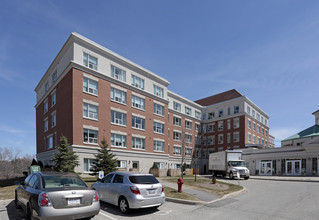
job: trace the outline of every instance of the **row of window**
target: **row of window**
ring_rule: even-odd
[[[176,141],[182,141],[182,133],[177,131],[174,131],[173,134],[173,139]],[[185,137],[185,139],[184,139],[186,143],[192,143],[192,136],[191,134],[187,134],[186,132]]]
[[[175,101],[173,101],[173,108],[175,111],[182,112],[181,109],[181,103],[179,103]],[[189,107],[185,106],[184,111],[185,114],[191,116],[192,116],[192,109]],[[201,114],[200,112],[195,110],[195,116],[198,120],[199,118],[200,120]]]
[[[56,126],[56,113],[55,110],[52,114],[51,112],[51,128],[52,128]],[[44,132],[48,131],[49,127],[49,121],[47,116],[44,120]]]
[[[196,137],[196,144],[199,145],[201,145],[200,144],[205,146],[208,145],[215,145],[216,143],[220,144],[224,144],[224,134],[220,134],[218,135],[217,136],[217,142],[215,139],[215,135],[211,135],[206,137],[207,136],[203,136],[200,140],[200,138]],[[231,141],[231,133],[227,133],[226,135],[227,139],[226,138],[227,143],[232,143],[238,143],[240,140],[240,132],[233,132],[233,135],[232,142]]]
[[[251,120],[248,119],[248,129],[251,129],[251,127],[253,131],[256,131],[256,127],[257,128],[257,132],[262,134],[263,135],[268,136],[268,131],[259,125],[256,126],[256,123],[255,122],[251,123]],[[252,125],[254,126],[251,126]]]
[[[267,140],[263,140],[265,139],[259,137],[258,135],[256,139],[256,136],[255,135],[251,135],[251,133],[248,133],[248,142],[251,143],[256,144],[260,144],[266,146],[268,146],[268,144]]]
[[[173,124],[176,126],[181,127],[182,125],[182,119],[178,117],[174,116],[173,119]],[[185,120],[185,128],[191,130],[192,130],[192,121]]]
[[[86,53],[83,53],[83,65],[87,67],[96,71],[98,70],[98,60],[97,58]],[[126,83],[126,71],[113,65],[110,66],[111,72],[111,77],[122,82]],[[131,85],[139,89],[144,90],[145,88],[145,80],[135,75],[132,75],[131,80]],[[164,98],[164,89],[161,87],[154,84],[153,87],[153,94],[161,98]],[[95,91],[92,91],[93,94],[97,95],[97,82],[93,82]]]
[[[219,131],[223,131],[224,129],[224,121],[218,121],[217,123],[213,122],[214,123],[204,124],[202,126],[202,132],[205,133],[209,133],[214,132],[218,130]],[[240,127],[240,118],[233,118],[233,129],[236,129]],[[231,121],[229,118],[226,122],[227,130],[230,130],[231,128]],[[217,128],[216,130],[216,126],[217,124]]]
[[[247,104],[247,108],[246,110],[248,115],[250,115],[258,121],[265,125],[266,126],[268,126],[268,122],[267,119],[262,116],[257,112],[249,106]]]
[[[57,78],[57,71],[55,71],[52,75],[51,77],[52,81],[52,85],[56,82]],[[44,88],[45,88],[45,92],[47,92],[49,90],[50,86],[49,82],[46,82]]]
[[[51,107],[55,106],[56,102],[56,92],[55,92],[51,94]],[[48,112],[49,108],[49,105],[48,100],[47,98],[44,102],[44,113]]]
[[[208,112],[207,117],[208,120],[211,120],[215,118],[216,117],[222,117],[226,115],[224,112],[224,109],[220,109],[215,112],[214,110],[210,112]],[[232,113],[234,114],[238,114],[239,112],[239,106],[234,106],[233,108],[233,112],[231,112],[231,108],[229,106],[227,109],[227,115],[231,115]],[[203,114],[203,120],[206,120],[206,114]]]

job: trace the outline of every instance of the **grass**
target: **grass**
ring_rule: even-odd
[[[165,186],[164,192],[165,192],[166,197],[168,197],[173,198],[186,200],[199,201],[198,199],[194,197],[184,193],[180,193],[175,189],[168,187]]]
[[[15,193],[15,188],[18,186],[16,185],[11,185],[13,186],[0,187],[0,200],[14,199]]]

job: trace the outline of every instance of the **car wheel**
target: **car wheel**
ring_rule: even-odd
[[[245,180],[248,180],[250,178],[248,177],[244,177]]]
[[[234,178],[232,171],[229,175],[230,180],[231,179],[235,179]]]
[[[26,220],[33,220],[34,219],[33,216],[33,210],[30,204],[29,205],[28,203],[27,208]]]
[[[18,200],[16,193],[15,196],[15,205],[16,209],[21,209],[21,207]]]
[[[122,213],[125,214],[129,212],[129,205],[126,199],[127,198],[121,197],[119,201],[119,208]]]

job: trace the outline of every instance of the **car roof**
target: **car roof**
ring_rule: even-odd
[[[45,172],[38,172],[39,175],[44,176],[54,176],[69,177],[78,177],[78,175],[74,173],[62,172],[55,172],[47,171]]]
[[[126,176],[153,176],[153,174],[147,174],[138,172],[128,171],[115,171],[110,173],[109,173],[106,175],[111,174],[118,174]]]

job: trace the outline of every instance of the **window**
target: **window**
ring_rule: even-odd
[[[53,135],[52,135],[48,137],[47,138],[47,149],[52,149],[53,147]]]
[[[201,140],[203,146],[206,146],[207,139],[206,136],[203,136]]]
[[[44,113],[48,112],[48,100],[45,100],[44,103]]]
[[[117,147],[124,147],[125,149],[126,145],[126,137],[125,135],[115,134],[112,133],[111,136],[111,145]]]
[[[202,115],[202,120],[206,120],[206,114],[204,112]]]
[[[238,114],[239,112],[239,106],[234,106],[234,114]]]
[[[117,102],[124,104],[126,104],[126,92],[113,88],[111,88],[111,100]]]
[[[233,135],[233,141],[234,143],[239,142],[240,138],[239,140],[239,132],[234,132]]]
[[[181,118],[175,117],[174,115],[173,120],[174,125],[179,126],[181,126]]]
[[[177,141],[180,141],[181,139],[181,133],[179,132],[174,131],[173,134],[173,139]]]
[[[185,155],[187,156],[191,156],[192,154],[192,148],[186,148],[185,151]]]
[[[205,133],[206,133],[206,127],[207,129],[206,124],[203,124],[202,127],[202,132]]]
[[[44,132],[48,131],[48,119],[47,117],[44,121]]]
[[[223,144],[223,134],[219,134],[218,137],[218,144]]]
[[[195,117],[198,119],[200,119],[201,115],[200,112],[196,111],[195,112]]]
[[[49,85],[48,81],[45,85],[45,91],[46,93],[49,89]]]
[[[251,129],[251,120],[248,120],[248,128]]]
[[[164,152],[164,142],[162,141],[154,140],[154,144],[153,147],[154,151]]]
[[[191,109],[192,108],[186,107],[185,108],[185,114],[190,115],[192,114]]]
[[[189,134],[185,134],[185,142],[188,143],[192,143],[192,135]]]
[[[55,112],[51,114],[51,127],[57,126],[56,125],[56,112]]]
[[[195,124],[195,131],[198,132],[199,132],[200,128],[200,124]]]
[[[238,118],[234,118],[233,121],[233,127],[234,129],[239,128],[239,121],[240,119]]]
[[[55,71],[52,76],[52,83],[56,82],[57,78],[57,71]]]
[[[218,121],[218,131],[222,131],[223,129],[223,121]]]
[[[215,123],[210,123],[212,124],[208,124],[208,132],[214,132],[215,130]]]
[[[89,93],[91,94],[98,95],[98,82],[84,77],[83,80],[83,92]]]
[[[83,103],[83,117],[86,118],[93,119],[97,120],[98,118],[98,106],[92,105],[93,104]]]
[[[55,105],[56,103],[56,93],[54,92],[51,96],[51,107]]]
[[[181,147],[177,146],[174,146],[173,149],[173,154],[177,155],[181,155]]]
[[[252,134],[248,133],[248,142],[251,142],[251,135]]]
[[[135,116],[132,116],[132,128],[143,129],[145,129],[145,119]]]
[[[266,129],[265,131],[265,136],[269,135],[268,134],[268,131]]]
[[[261,123],[264,124],[264,118],[265,117],[261,116]]]
[[[231,134],[229,133],[227,133],[227,143],[231,143]]]
[[[260,127],[261,126],[257,125],[257,132],[260,133]]]
[[[214,112],[210,112],[209,114],[208,112],[208,120],[213,119],[215,117],[215,113]]]
[[[98,144],[98,131],[95,130],[83,129],[83,139],[84,137],[83,141],[84,143],[97,144]]]
[[[91,172],[94,165],[94,163],[98,162],[97,161],[93,159],[84,158],[84,172]]]
[[[126,114],[124,113],[119,112],[111,110],[111,123],[119,125],[126,125]]]
[[[132,78],[131,85],[137,88],[144,90],[144,80],[136,76],[132,75]]]
[[[260,115],[261,114],[257,113],[257,120],[260,121]]]
[[[186,129],[190,129],[191,131],[192,127],[192,122],[187,120],[185,120],[185,127]]]
[[[132,137],[132,148],[135,149],[140,149],[144,150],[145,148],[145,140],[144,138]]]
[[[208,141],[208,145],[215,145],[215,135],[211,136],[208,136],[208,140],[206,141]]]
[[[173,104],[174,111],[175,110],[179,112],[181,112],[181,104],[174,101]]]
[[[219,114],[218,117],[223,117],[223,110],[219,110]]]
[[[125,82],[126,82],[126,71],[123,70],[119,68],[112,65],[111,66],[111,77],[120,81]]]
[[[160,86],[153,85],[153,87],[154,95],[159,97],[164,98],[164,92],[163,88],[159,87]]]
[[[253,130],[256,131],[256,125],[253,121]]]
[[[88,53],[83,53],[83,62],[84,66],[85,66],[91,69],[96,70],[97,70],[97,64],[98,60],[97,58],[87,54]]]
[[[120,161],[117,161],[117,168],[126,168],[127,166],[127,162],[123,160],[122,161],[118,160]],[[122,181],[123,183],[123,176],[119,175],[115,175],[113,182],[113,183],[120,182],[121,182],[119,179],[122,177]],[[120,178],[117,176],[121,176]]]
[[[256,138],[254,134],[253,136],[253,142],[255,145],[256,142]]]
[[[227,129],[230,130],[231,128],[231,123],[229,118],[227,121]]]
[[[255,117],[255,110],[252,110],[252,117],[256,118]]]
[[[257,137],[257,144],[260,144],[260,137]]]
[[[196,136],[195,139],[195,143],[196,145],[200,145],[201,144],[201,140],[200,137]]]
[[[262,135],[264,135],[264,131],[265,131],[263,127],[261,130],[262,131]]]
[[[132,168],[135,169],[139,169],[139,161],[132,161]]]
[[[250,106],[247,106],[247,113],[250,114]]]
[[[268,122],[265,118],[264,124],[267,126],[267,122]]]
[[[156,103],[154,103],[154,114],[164,116],[164,106],[160,105]]]
[[[153,125],[154,129],[154,132],[157,133],[164,134],[164,124],[158,122],[154,122],[154,127]]]
[[[132,95],[132,107],[140,109],[145,110],[145,99]]]
[[[231,113],[230,107],[228,107],[228,115],[232,114]]]

